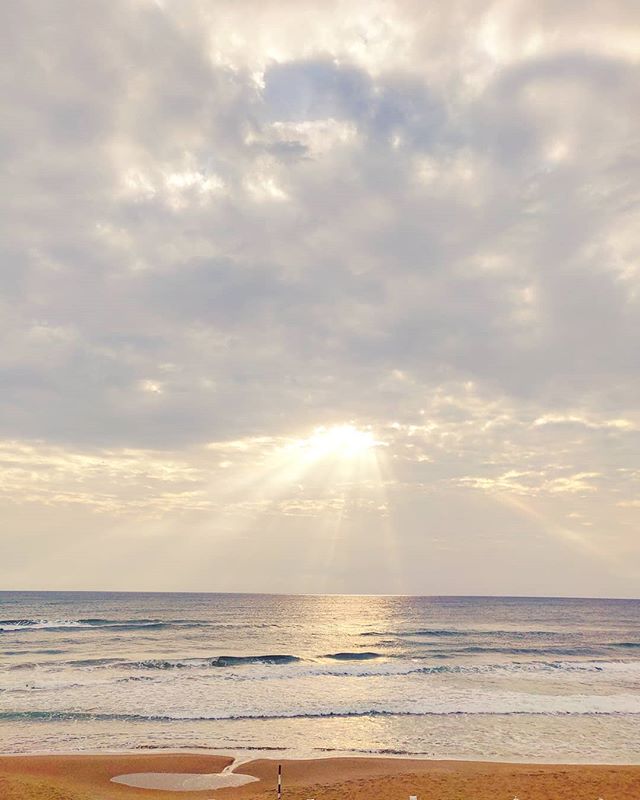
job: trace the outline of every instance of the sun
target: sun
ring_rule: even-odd
[[[360,429],[348,424],[329,427],[319,426],[308,439],[300,440],[297,444],[309,458],[314,460],[325,457],[352,459],[363,455],[378,444],[370,430]]]

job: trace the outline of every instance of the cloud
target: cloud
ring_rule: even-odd
[[[387,490],[396,506],[431,492],[488,495],[510,492],[542,505],[553,520],[577,512],[618,552],[630,550],[637,484],[629,479],[638,437],[640,275],[637,268],[640,243],[635,222],[638,119],[637,4],[618,0],[604,8],[595,3],[466,2],[429,9],[413,2],[281,3],[122,2],[102,8],[78,2],[14,4],[3,9],[6,124],[0,147],[5,168],[0,309],[0,438],[38,463],[7,468],[8,500],[59,505],[75,501],[102,514],[209,512],[228,502],[211,498],[202,454],[211,443],[303,437],[320,424],[370,425],[389,441]],[[77,466],[80,453],[90,467],[109,462],[109,490],[83,485]],[[273,502],[289,517],[315,508],[319,498],[290,495]],[[161,489],[156,473],[158,463],[199,477]],[[137,452],[144,478],[131,479],[127,452]],[[484,531],[491,531],[494,511],[484,507]],[[611,512],[611,523],[597,512],[595,497]]]

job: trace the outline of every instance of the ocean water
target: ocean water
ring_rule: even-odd
[[[410,754],[433,758],[624,763],[640,763],[640,600],[616,600],[354,596],[291,596],[199,594],[57,593],[0,593],[0,751],[15,753],[200,748],[233,753],[262,752],[304,757],[341,753]]]

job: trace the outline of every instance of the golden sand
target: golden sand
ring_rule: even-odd
[[[421,800],[540,800],[640,800],[640,766],[545,765],[503,764],[483,762],[436,761],[382,758],[328,758],[313,760],[283,761],[283,800],[407,800],[411,794]],[[192,792],[172,792],[134,788],[112,783],[110,778],[124,774],[146,772],[216,773],[232,762],[229,758],[206,755],[176,754],[136,754],[132,755],[16,756],[0,757],[0,800],[109,800],[118,799],[159,800],[215,797],[215,800],[274,800],[278,760],[256,760],[239,766],[236,772],[256,776],[260,781],[240,787]]]

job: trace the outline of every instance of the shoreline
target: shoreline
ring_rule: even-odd
[[[0,800],[105,800],[133,798],[162,800],[219,797],[223,800],[262,800],[275,794],[277,766],[282,763],[285,800],[396,800],[406,800],[411,794],[425,800],[511,800],[516,796],[524,800],[635,800],[640,796],[640,765],[553,764],[421,759],[386,756],[327,756],[311,759],[238,757],[216,753],[187,753],[183,752],[165,752],[50,755],[16,754],[0,756]],[[249,775],[257,780],[240,786],[190,791],[136,788],[112,782],[113,777],[143,773],[173,773],[196,775],[216,775],[224,770],[239,775]]]
[[[262,760],[281,762],[316,761],[331,759],[369,759],[413,761],[436,763],[485,764],[498,764],[515,766],[590,767],[636,767],[640,769],[640,753],[637,761],[604,761],[592,760],[577,761],[566,760],[512,759],[505,757],[468,758],[449,755],[443,758],[420,753],[380,752],[349,750],[329,750],[325,752],[318,751],[300,754],[290,753],[286,747],[282,749],[242,748],[228,749],[202,746],[198,747],[176,748],[143,747],[135,749],[114,749],[53,751],[47,750],[20,753],[0,751],[0,760],[14,758],[126,757],[131,756],[176,756],[181,755],[199,757],[229,758],[239,763]],[[282,753],[281,759],[276,755]]]

